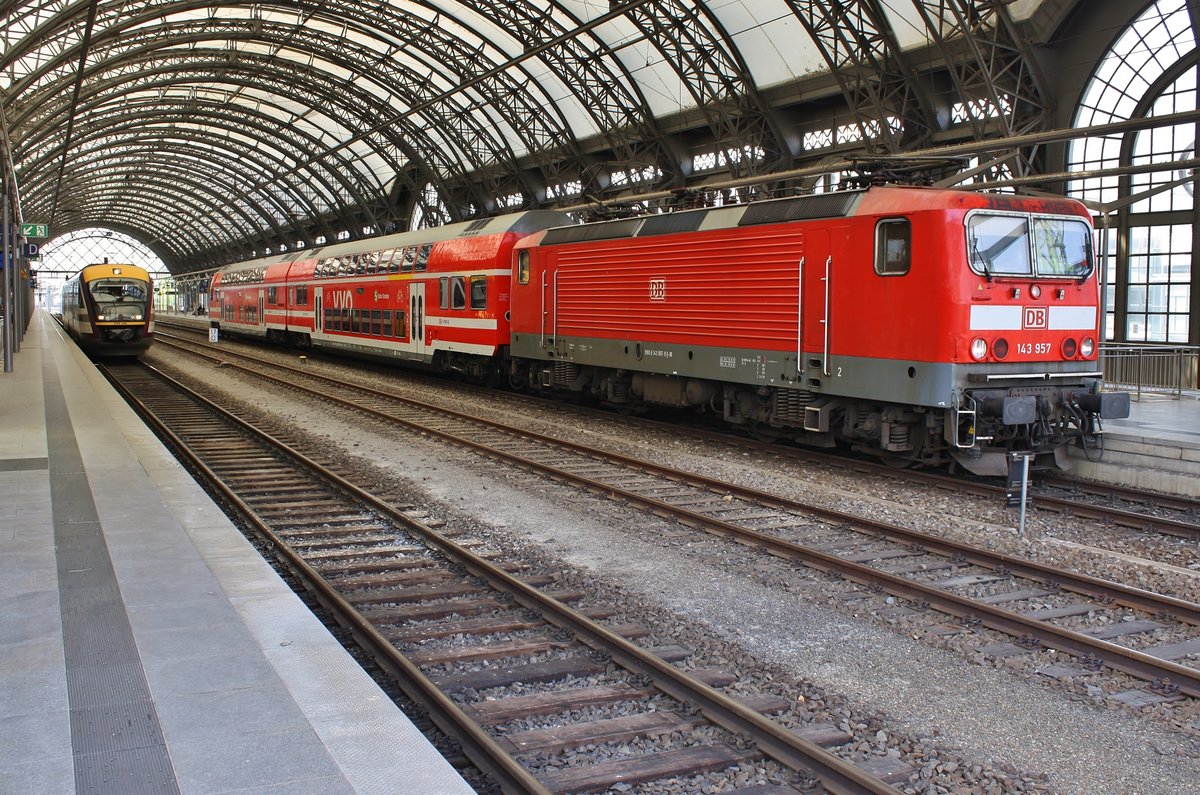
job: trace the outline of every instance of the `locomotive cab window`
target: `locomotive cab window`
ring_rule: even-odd
[[[487,280],[486,276],[479,275],[470,277],[470,308],[473,310],[485,310],[487,307]]]
[[[1044,278],[1086,278],[1094,268],[1090,227],[1084,220],[1073,216],[1035,216],[1007,213],[972,213],[967,219],[967,241],[969,262],[973,270],[989,278],[996,276],[1036,276]]]
[[[518,283],[522,285],[529,283],[530,271],[530,255],[528,251],[520,251],[518,257]]]
[[[1044,276],[1058,276],[1072,278],[1084,278],[1091,273],[1093,266],[1093,251],[1089,226],[1081,221],[1064,218],[1036,217],[1033,222],[1033,238],[1035,265],[1038,274]]]
[[[1029,224],[1027,216],[1019,215],[977,213],[970,216],[967,222],[967,238],[969,262],[973,270],[990,278],[994,276],[1016,276],[1032,274],[1029,240]]]
[[[879,222],[876,227],[876,240],[875,269],[877,274],[886,276],[907,274],[911,266],[911,225],[908,219],[890,219]]]

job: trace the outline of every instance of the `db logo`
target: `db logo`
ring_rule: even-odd
[[[1048,313],[1046,307],[1038,306],[1028,306],[1023,308],[1023,313],[1022,328],[1027,329],[1048,329]]]
[[[665,279],[649,279],[649,301],[666,301],[666,283]]]

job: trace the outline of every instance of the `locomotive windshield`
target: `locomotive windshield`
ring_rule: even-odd
[[[97,321],[141,321],[146,314],[147,284],[139,280],[124,278],[102,278],[90,283],[90,292],[97,309]]]
[[[973,270],[986,276],[1022,276],[1084,278],[1092,272],[1093,259],[1090,227],[1080,219],[1069,217],[1035,216],[1011,214],[974,213],[967,219],[967,238],[969,262]]]

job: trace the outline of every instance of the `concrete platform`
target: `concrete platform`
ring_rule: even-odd
[[[0,793],[429,793],[462,794],[474,792],[323,627],[119,398],[45,312],[38,311],[14,361],[14,371],[0,378]]]
[[[1172,494],[1200,498],[1200,392],[1184,392],[1180,399],[1144,393],[1140,399],[1131,402],[1130,418],[1104,421],[1104,450],[1099,462],[1088,461],[1082,449],[1071,448],[1072,474],[1101,482],[1122,484]]]

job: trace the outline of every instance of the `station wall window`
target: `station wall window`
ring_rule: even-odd
[[[901,218],[880,221],[876,227],[876,239],[875,270],[877,274],[887,276],[908,274],[911,266],[911,226],[909,220]]]
[[[487,308],[487,276],[478,275],[470,277],[470,308],[473,310],[483,310]]]

